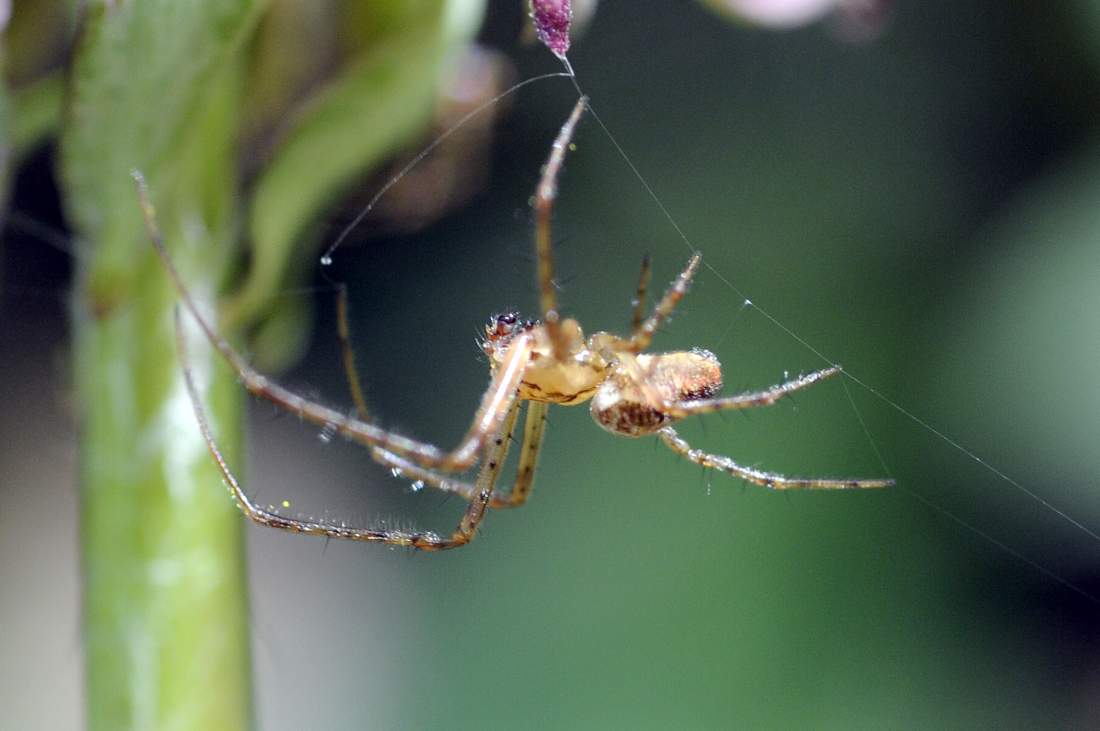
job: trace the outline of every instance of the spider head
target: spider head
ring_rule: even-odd
[[[518,313],[512,312],[508,312],[491,316],[484,328],[486,340],[493,342],[511,337],[520,322]]]
[[[487,355],[491,355],[499,348],[507,346],[513,336],[522,331],[531,331],[538,321],[521,320],[517,312],[506,312],[491,316],[484,327],[484,339],[482,343],[482,349]]]

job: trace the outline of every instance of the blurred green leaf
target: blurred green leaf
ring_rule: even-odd
[[[974,286],[962,288],[951,311],[954,341],[944,348],[953,358],[942,363],[945,375],[952,369],[984,374],[979,383],[958,384],[955,391],[945,391],[945,412],[954,404],[979,404],[992,441],[1037,475],[1050,475],[1066,469],[1066,477],[1043,487],[1043,494],[1072,515],[1088,515],[1100,509],[1100,494],[1090,486],[1100,483],[1100,467],[1081,458],[1095,452],[1095,417],[1100,409],[1100,389],[1069,386],[1091,382],[1100,354],[1100,290],[1096,285],[1100,262],[1100,143],[1093,142],[1017,197],[987,229],[993,256],[981,260]],[[1064,521],[1043,536],[1051,553],[1059,543],[1081,536]],[[1020,531],[1036,521],[1032,505],[1022,505],[1016,517]],[[1046,433],[1059,435],[1040,450],[1033,447]],[[1010,514],[1010,504],[999,507],[1001,516]],[[1021,333],[1032,333],[1025,342]]]
[[[399,147],[412,141],[428,122],[440,75],[448,55],[473,34],[484,8],[484,0],[451,0],[417,3],[425,8],[416,23],[400,24],[393,35],[370,45],[303,109],[255,187],[248,227],[254,253],[246,284],[224,309],[229,323],[249,322],[264,311],[296,255],[301,260],[310,248],[301,245],[307,227],[359,174],[385,159]]]
[[[65,49],[71,41],[81,0],[19,0],[12,3],[12,14],[6,38],[5,78],[16,88],[33,82],[50,71],[59,68],[66,56]]]
[[[246,99],[248,116],[244,133],[246,144],[257,149],[259,154],[250,154],[246,163],[261,167],[266,157],[264,149],[269,141],[284,125],[294,105],[308,95],[312,87],[323,83],[325,74],[340,65],[337,45],[338,22],[334,0],[271,0],[269,7],[258,27],[251,43],[249,80]]]
[[[57,132],[61,121],[64,81],[60,74],[53,74],[12,92],[10,105],[13,110],[10,129],[11,146],[15,157],[19,158]]]
[[[364,49],[368,49],[426,23],[437,25],[449,42],[459,42],[470,39],[477,31],[485,14],[485,0],[406,0],[399,2],[362,3],[357,0],[335,0],[340,16],[340,40],[343,53],[353,56]]]
[[[163,198],[172,194],[179,141],[194,114],[201,112],[205,84],[229,62],[228,58],[246,37],[264,4],[263,0],[212,3],[136,2],[113,3],[99,0],[88,7],[71,74],[66,110],[69,120],[62,138],[61,168],[67,193],[67,213],[76,230],[98,242],[89,281],[92,296],[106,301],[125,296],[134,278],[131,243],[139,238],[140,221],[136,211],[129,171],[140,167]]]
[[[249,333],[248,343],[254,366],[263,372],[283,372],[295,365],[305,354],[309,343],[315,307],[311,296],[282,296],[273,302],[266,317],[257,323],[255,329]]]

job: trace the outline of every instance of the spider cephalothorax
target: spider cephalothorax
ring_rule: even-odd
[[[586,338],[577,320],[559,316],[554,282],[550,217],[558,175],[578,120],[587,102],[583,96],[558,134],[535,196],[540,320],[522,320],[513,311],[494,316],[485,327],[482,347],[490,362],[491,381],[465,435],[451,451],[384,429],[370,420],[347,341],[344,307],[338,308],[345,367],[357,411],[354,417],[293,393],[255,371],[229,343],[221,338],[195,305],[160,236],[143,177],[135,173],[147,228],[185,307],[247,389],[310,422],[368,447],[373,458],[387,468],[469,501],[463,516],[451,534],[340,525],[336,523],[286,517],[255,503],[243,489],[225,461],[210,430],[200,398],[184,356],[184,381],[204,438],[238,506],[253,522],[280,529],[328,537],[383,543],[433,551],[463,546],[473,538],[488,509],[522,506],[530,494],[550,404],[573,405],[591,401],[591,414],[604,429],[621,436],[657,435],[672,451],[703,467],[723,471],[749,482],[774,489],[839,489],[883,487],[894,483],[885,479],[794,478],[737,464],[730,458],[692,448],[671,425],[689,416],[768,405],[841,371],[837,365],[757,391],[721,397],[722,374],[718,358],[704,349],[652,354],[645,353],[657,331],[685,295],[702,259],[696,252],[650,314],[643,318],[650,263],[644,261],[629,337],[600,332]],[[509,491],[495,488],[524,404],[527,408],[515,481]],[[461,475],[479,466],[475,482],[463,481]]]
[[[578,322],[568,318],[560,323],[557,341],[541,322],[521,321],[514,312],[493,317],[486,327],[487,337],[483,344],[492,371],[496,371],[507,359],[512,339],[517,332],[530,333],[531,350],[519,387],[519,397],[525,400],[563,405],[578,405],[590,400],[593,419],[608,431],[625,436],[645,436],[674,420],[664,408],[664,404],[707,399],[717,395],[722,385],[721,367],[715,355],[703,349],[655,354],[634,354],[638,347],[634,341],[605,332],[599,332],[586,339]]]
[[[496,344],[506,345],[516,333],[530,330],[539,322],[534,320],[521,320],[518,313],[512,311],[491,316],[484,327],[484,340],[481,347],[487,354],[491,353]]]
[[[497,316],[494,334],[502,329],[507,331],[505,335],[495,337],[489,334],[482,346],[488,356],[491,371],[496,372],[508,359],[516,335],[524,332],[530,343],[530,354],[519,384],[519,397],[526,400],[566,405],[580,404],[591,398],[604,377],[607,362],[589,347],[579,323],[570,318],[559,323],[557,335],[553,336],[549,327],[538,321],[521,321],[511,313]],[[502,324],[500,318],[507,318]]]

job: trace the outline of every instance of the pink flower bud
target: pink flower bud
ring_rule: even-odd
[[[572,10],[570,0],[531,0],[530,4],[531,8],[530,14],[539,40],[557,57],[564,60],[570,45],[569,31],[572,18]]]

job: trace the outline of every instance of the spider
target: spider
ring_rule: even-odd
[[[629,337],[599,331],[586,339],[578,321],[560,316],[553,281],[551,216],[560,169],[588,98],[581,96],[556,138],[535,193],[537,272],[541,320],[523,320],[514,312],[495,315],[485,327],[482,347],[489,360],[491,380],[467,431],[454,449],[446,450],[379,427],[369,419],[349,344],[345,297],[338,299],[339,334],[356,416],[349,416],[291,392],[254,370],[202,315],[165,247],[142,173],[133,173],[148,234],[185,308],[248,391],[304,419],[368,447],[374,460],[405,476],[467,500],[468,506],[451,534],[344,526],[326,522],[286,517],[254,503],[234,476],[213,436],[187,360],[177,309],[177,335],[185,382],[201,433],[238,507],[253,522],[273,528],[331,538],[382,543],[429,551],[457,548],[471,542],[488,509],[523,506],[531,493],[549,405],[575,405],[588,402],[596,423],[613,434],[629,437],[655,435],[672,451],[705,468],[722,471],[749,482],[776,490],[874,488],[892,486],[892,479],[794,478],[741,465],[728,457],[692,448],[677,432],[672,424],[689,416],[769,405],[842,371],[836,365],[757,391],[719,397],[723,377],[717,357],[705,350],[645,354],[654,335],[686,293],[702,259],[696,252],[648,316],[643,317],[650,270],[648,258],[643,262]],[[511,491],[496,488],[521,405],[527,402],[518,470]],[[458,477],[481,464],[473,483]]]

